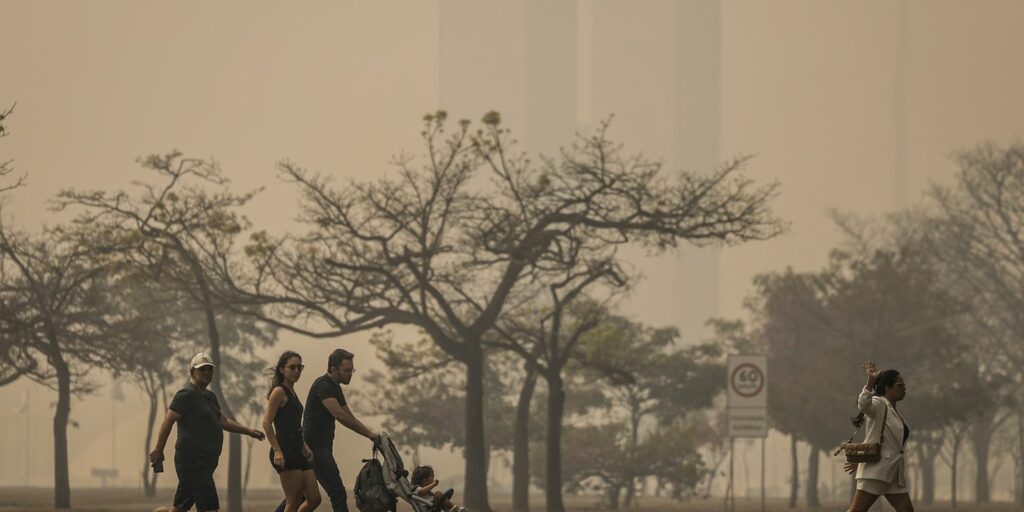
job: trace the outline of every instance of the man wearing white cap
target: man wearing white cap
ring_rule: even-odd
[[[150,463],[164,460],[163,451],[172,426],[177,421],[178,431],[174,460],[178,483],[171,510],[175,512],[183,512],[189,510],[194,502],[198,512],[219,511],[219,502],[213,474],[218,464],[223,442],[223,431],[244,434],[262,441],[265,437],[263,432],[243,426],[223,415],[216,397],[208,388],[212,380],[215,366],[207,353],[198,353],[192,358],[189,370],[191,382],[175,394],[160,429],[156,446],[149,455]]]

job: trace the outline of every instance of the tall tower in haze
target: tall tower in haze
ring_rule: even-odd
[[[668,168],[706,172],[718,165],[720,138],[721,15],[718,3],[693,0],[652,0],[643,2],[593,2],[590,6],[591,21],[586,32],[592,35],[588,52],[592,61],[589,94],[591,116],[598,119],[615,114],[611,136],[625,143],[626,150],[642,151],[648,156],[661,159]],[[644,321],[661,326],[676,325],[686,341],[693,341],[706,334],[705,321],[719,313],[719,254],[717,250],[682,246],[676,256],[643,260],[644,288],[651,291],[637,298],[633,310]]]
[[[488,110],[498,110],[502,115],[503,124],[512,129],[514,136],[528,152],[555,155],[560,147],[571,143],[577,127],[577,1],[476,2],[463,0],[440,1],[439,42],[439,104],[453,116],[477,121]]]
[[[624,143],[626,152],[640,152],[662,160],[668,168],[707,172],[719,163],[720,111],[720,12],[717,4],[695,0],[607,1],[532,1],[509,3],[450,0],[439,3],[439,104],[455,118],[468,117],[476,121],[487,110],[498,110],[526,151],[551,155],[572,142],[576,130],[587,132],[609,116],[616,116],[609,136]],[[634,294],[626,310],[644,322],[658,326],[676,325],[688,341],[701,337],[705,321],[719,312],[719,267],[717,250],[685,247],[676,255],[648,259],[641,250],[626,251],[644,275],[643,292]]]
[[[675,112],[675,135],[676,143],[673,163],[675,167],[702,172],[708,172],[720,164],[721,108],[721,8],[719,3],[695,0],[672,3],[677,26],[675,37],[676,57],[674,61],[676,107]],[[680,309],[680,327],[685,339],[692,339],[705,331],[704,326],[708,319],[718,315],[721,300],[719,279],[720,269],[719,250],[712,248],[687,248],[683,249],[676,266],[677,305]]]
[[[908,128],[907,81],[907,68],[910,63],[910,41],[909,0],[898,0],[895,5],[897,10],[896,39],[896,56],[894,74],[892,106],[892,119],[894,143],[893,208],[898,209],[906,208],[909,204],[909,184],[910,180]]]

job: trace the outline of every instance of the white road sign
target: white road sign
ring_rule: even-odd
[[[767,414],[765,408],[730,408],[728,411],[728,433],[729,437],[740,438],[762,438],[767,437],[768,432],[767,423]]]
[[[730,437],[766,437],[768,432],[767,421],[767,377],[765,356],[729,356],[727,365],[728,407],[728,432]]]
[[[763,408],[767,406],[766,356],[728,356],[728,405],[729,409],[738,408]]]

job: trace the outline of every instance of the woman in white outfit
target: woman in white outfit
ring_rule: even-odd
[[[904,449],[910,431],[895,404],[906,397],[906,385],[902,376],[895,370],[878,371],[872,360],[862,365],[868,378],[867,383],[858,398],[858,407],[866,424],[865,442],[876,442],[882,440],[881,459],[876,463],[846,464],[846,471],[852,473],[856,471],[857,487],[848,512],[866,512],[882,494],[897,512],[913,512],[914,508],[910,498],[907,482]]]

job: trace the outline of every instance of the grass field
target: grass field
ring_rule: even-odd
[[[94,512],[135,511],[151,511],[155,508],[170,503],[172,492],[168,489],[162,489],[155,498],[145,498],[139,490],[118,488],[110,489],[74,489],[72,497],[73,510]],[[52,511],[52,490],[43,488],[0,488],[0,512],[26,511],[43,512]],[[681,502],[656,498],[641,498],[637,510],[645,512],[689,511],[696,512],[726,512],[722,498]],[[245,512],[272,512],[282,497],[279,490],[253,490],[248,493],[245,504]],[[942,512],[953,511],[1006,512],[1020,510],[1010,504],[998,503],[985,506],[963,503],[956,509],[951,508],[948,503],[937,503],[932,506],[915,505],[917,510]],[[596,497],[578,497],[568,496],[566,500],[567,509],[572,512],[593,512],[607,510],[596,506]],[[767,512],[806,512],[814,509],[803,508],[789,509],[785,499],[769,499],[766,505]],[[760,512],[760,501],[737,499],[736,510],[740,512]],[[498,495],[491,498],[491,507],[498,511],[506,511],[511,509],[509,496]],[[825,503],[818,511],[845,510],[848,503]],[[543,496],[535,496],[531,508],[531,512],[543,512]],[[226,491],[221,489],[222,510],[226,510]],[[872,509],[876,511],[892,510],[885,504]],[[397,510],[408,512],[409,508],[402,502]],[[350,510],[357,512],[354,504],[350,502]],[[318,510],[330,510],[324,504]]]
[[[133,511],[149,511],[170,502],[172,491],[164,488],[155,498],[145,498],[138,489],[74,489],[72,497],[73,510],[96,512]],[[52,510],[52,490],[43,488],[0,488],[0,511],[26,511],[43,512]],[[689,511],[696,512],[726,512],[721,498],[683,502],[654,498],[642,498],[636,510],[647,512]],[[280,490],[253,490],[248,493],[245,505],[245,512],[272,512],[281,498]],[[998,512],[1020,510],[1010,504],[994,504],[980,507],[970,503],[962,503],[958,509],[951,509],[948,503],[940,503],[932,506],[915,505],[917,510],[923,512],[972,511]],[[585,512],[605,510],[595,507],[596,497],[566,497],[567,508],[572,512]],[[788,509],[786,500],[770,499],[766,508],[768,512],[804,512],[812,509]],[[740,512],[760,512],[760,502],[756,500],[737,500],[736,510]],[[511,509],[509,496],[492,496],[491,505],[496,511],[507,511]],[[847,503],[825,503],[819,511],[840,511],[846,509]],[[543,512],[543,497],[536,496],[530,512]],[[886,505],[874,507],[875,511],[892,510]],[[226,492],[221,490],[222,510],[226,510],[224,498]],[[403,502],[399,507],[399,511],[409,511]],[[322,505],[318,510],[328,511],[329,507]],[[350,510],[356,512],[354,505],[350,503]]]

